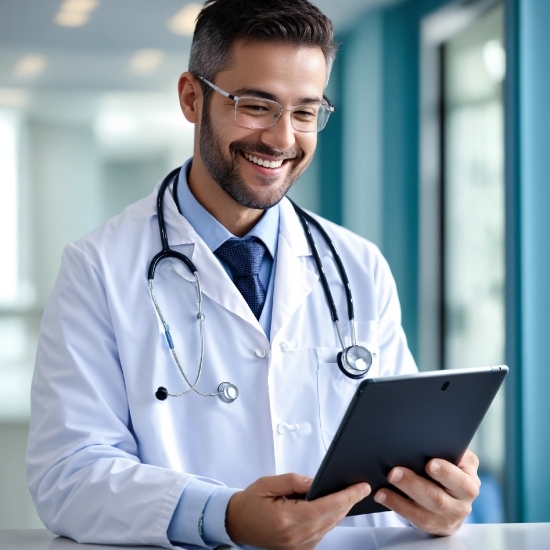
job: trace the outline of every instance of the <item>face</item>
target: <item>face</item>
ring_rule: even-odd
[[[200,157],[211,178],[235,201],[245,207],[264,210],[278,203],[312,160],[317,141],[317,132],[300,132],[292,128],[289,110],[285,112],[272,128],[255,130],[238,127],[234,117],[235,102],[213,91],[202,113],[199,138]],[[307,100],[316,99],[321,100],[326,79],[326,63],[322,50],[315,48],[305,48],[273,43],[238,43],[234,45],[231,68],[217,74],[213,82],[222,89],[238,96],[261,96],[278,101],[286,110]],[[276,163],[273,168],[258,164],[260,159]]]

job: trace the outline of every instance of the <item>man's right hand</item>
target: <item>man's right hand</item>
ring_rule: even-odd
[[[306,550],[315,548],[324,535],[338,524],[355,504],[370,494],[372,488],[366,483],[359,483],[339,492],[311,501],[285,498],[295,494],[306,494],[313,479],[295,474],[281,475],[261,478],[242,491],[234,494],[229,503],[226,515],[226,529],[229,536],[235,544],[247,544],[268,550]]]

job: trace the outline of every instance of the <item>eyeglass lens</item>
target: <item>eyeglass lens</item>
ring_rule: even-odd
[[[265,99],[249,98],[243,97],[238,99],[235,105],[235,117],[238,124],[243,127],[253,129],[267,128],[273,126],[282,115],[282,108],[279,103]],[[296,131],[311,132],[319,132],[324,128],[328,120],[330,113],[329,109],[325,105],[313,104],[305,104],[293,107],[291,114],[291,120],[292,126]]]

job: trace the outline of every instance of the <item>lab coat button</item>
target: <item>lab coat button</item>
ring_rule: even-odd
[[[267,354],[267,351],[263,349],[259,349],[259,348],[254,351],[255,355],[259,358],[265,358]]]
[[[290,345],[288,342],[284,341],[280,343],[280,347],[281,351],[286,352],[288,352],[290,349]]]
[[[289,424],[285,422],[277,424],[277,430],[279,434],[283,435],[289,432],[294,432],[299,431],[300,427],[299,424],[293,423]]]

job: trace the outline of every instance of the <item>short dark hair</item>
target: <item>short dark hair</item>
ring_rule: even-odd
[[[315,6],[307,0],[206,0],[197,18],[190,55],[189,70],[195,76],[200,75],[212,81],[217,73],[229,66],[232,47],[237,39],[249,42],[260,41],[271,41],[306,47],[320,48],[325,56],[328,75],[336,54],[337,45],[334,39],[332,22]],[[203,87],[205,92],[211,89]]]

